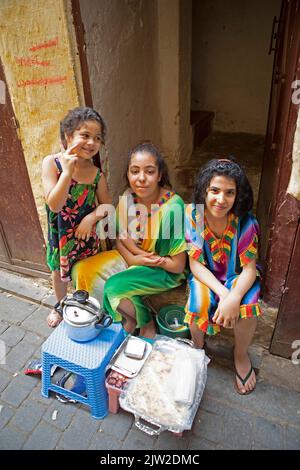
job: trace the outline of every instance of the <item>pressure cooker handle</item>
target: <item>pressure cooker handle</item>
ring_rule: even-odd
[[[95,325],[96,330],[97,329],[100,329],[108,327],[111,325],[113,320],[111,316],[105,313],[104,313],[102,317],[101,317]]]
[[[61,304],[63,306],[72,306],[82,308],[87,311],[91,313],[99,318],[101,317],[100,312],[101,311],[97,308],[84,303],[84,305],[73,299],[69,297],[62,299]],[[63,305],[62,303],[63,301]]]

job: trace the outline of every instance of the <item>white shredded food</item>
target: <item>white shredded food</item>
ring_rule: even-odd
[[[141,415],[150,417],[156,422],[164,426],[170,427],[179,426],[185,422],[189,407],[185,405],[176,403],[174,399],[174,390],[171,390],[168,383],[170,374],[176,358],[176,350],[172,353],[165,353],[157,350],[153,350],[149,359],[139,375],[131,385],[126,396],[127,404],[133,408]],[[184,380],[184,371],[182,371],[183,375],[182,380]]]

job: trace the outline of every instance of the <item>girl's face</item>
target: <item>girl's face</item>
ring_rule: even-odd
[[[236,197],[237,190],[235,181],[231,178],[224,176],[214,176],[211,180],[206,192],[205,205],[206,209],[212,217],[223,219],[232,208],[234,204]]]
[[[86,159],[90,159],[97,154],[100,149],[101,145],[101,125],[96,121],[93,120],[89,121],[85,121],[79,128],[75,130],[71,136],[65,135],[67,141],[68,147],[77,143],[81,144],[76,150],[76,154],[80,157]]]
[[[132,155],[129,166],[127,174],[128,180],[131,188],[136,194],[140,199],[151,200],[151,198],[156,199],[159,188],[159,183],[161,176],[159,172],[155,157],[149,152],[144,151],[142,152],[137,152]]]

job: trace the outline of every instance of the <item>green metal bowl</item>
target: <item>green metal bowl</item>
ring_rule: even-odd
[[[184,319],[185,315],[184,307],[177,305],[169,305],[160,309],[156,318],[159,329],[160,334],[173,338],[177,337],[186,338],[190,338],[190,331],[188,326],[184,323]]]

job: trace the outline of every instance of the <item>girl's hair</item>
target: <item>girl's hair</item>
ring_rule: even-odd
[[[60,136],[62,144],[65,149],[67,148],[67,143],[65,135],[72,136],[75,130],[79,129],[84,122],[89,121],[95,121],[99,123],[101,130],[101,141],[104,146],[105,142],[106,132],[106,127],[105,123],[103,119],[97,111],[92,108],[88,107],[78,107],[71,110],[70,109],[68,113],[65,117],[60,123]],[[93,158],[95,165],[100,168],[100,157],[98,152]]]
[[[138,152],[147,152],[155,158],[159,173],[161,176],[160,180],[158,184],[161,187],[167,187],[171,189],[172,187],[169,179],[168,168],[163,157],[162,156],[159,150],[155,145],[150,142],[142,142],[131,149],[128,154],[126,167],[125,176],[126,182],[128,187],[130,186],[127,174],[128,172],[132,156]]]
[[[195,204],[204,204],[207,193],[207,190],[213,177],[218,176],[224,176],[233,179],[236,184],[236,188],[237,192],[234,204],[231,210],[236,216],[242,216],[253,208],[253,192],[251,186],[244,170],[235,160],[232,156],[227,159],[213,159],[201,168],[197,176],[194,194],[194,200]]]

